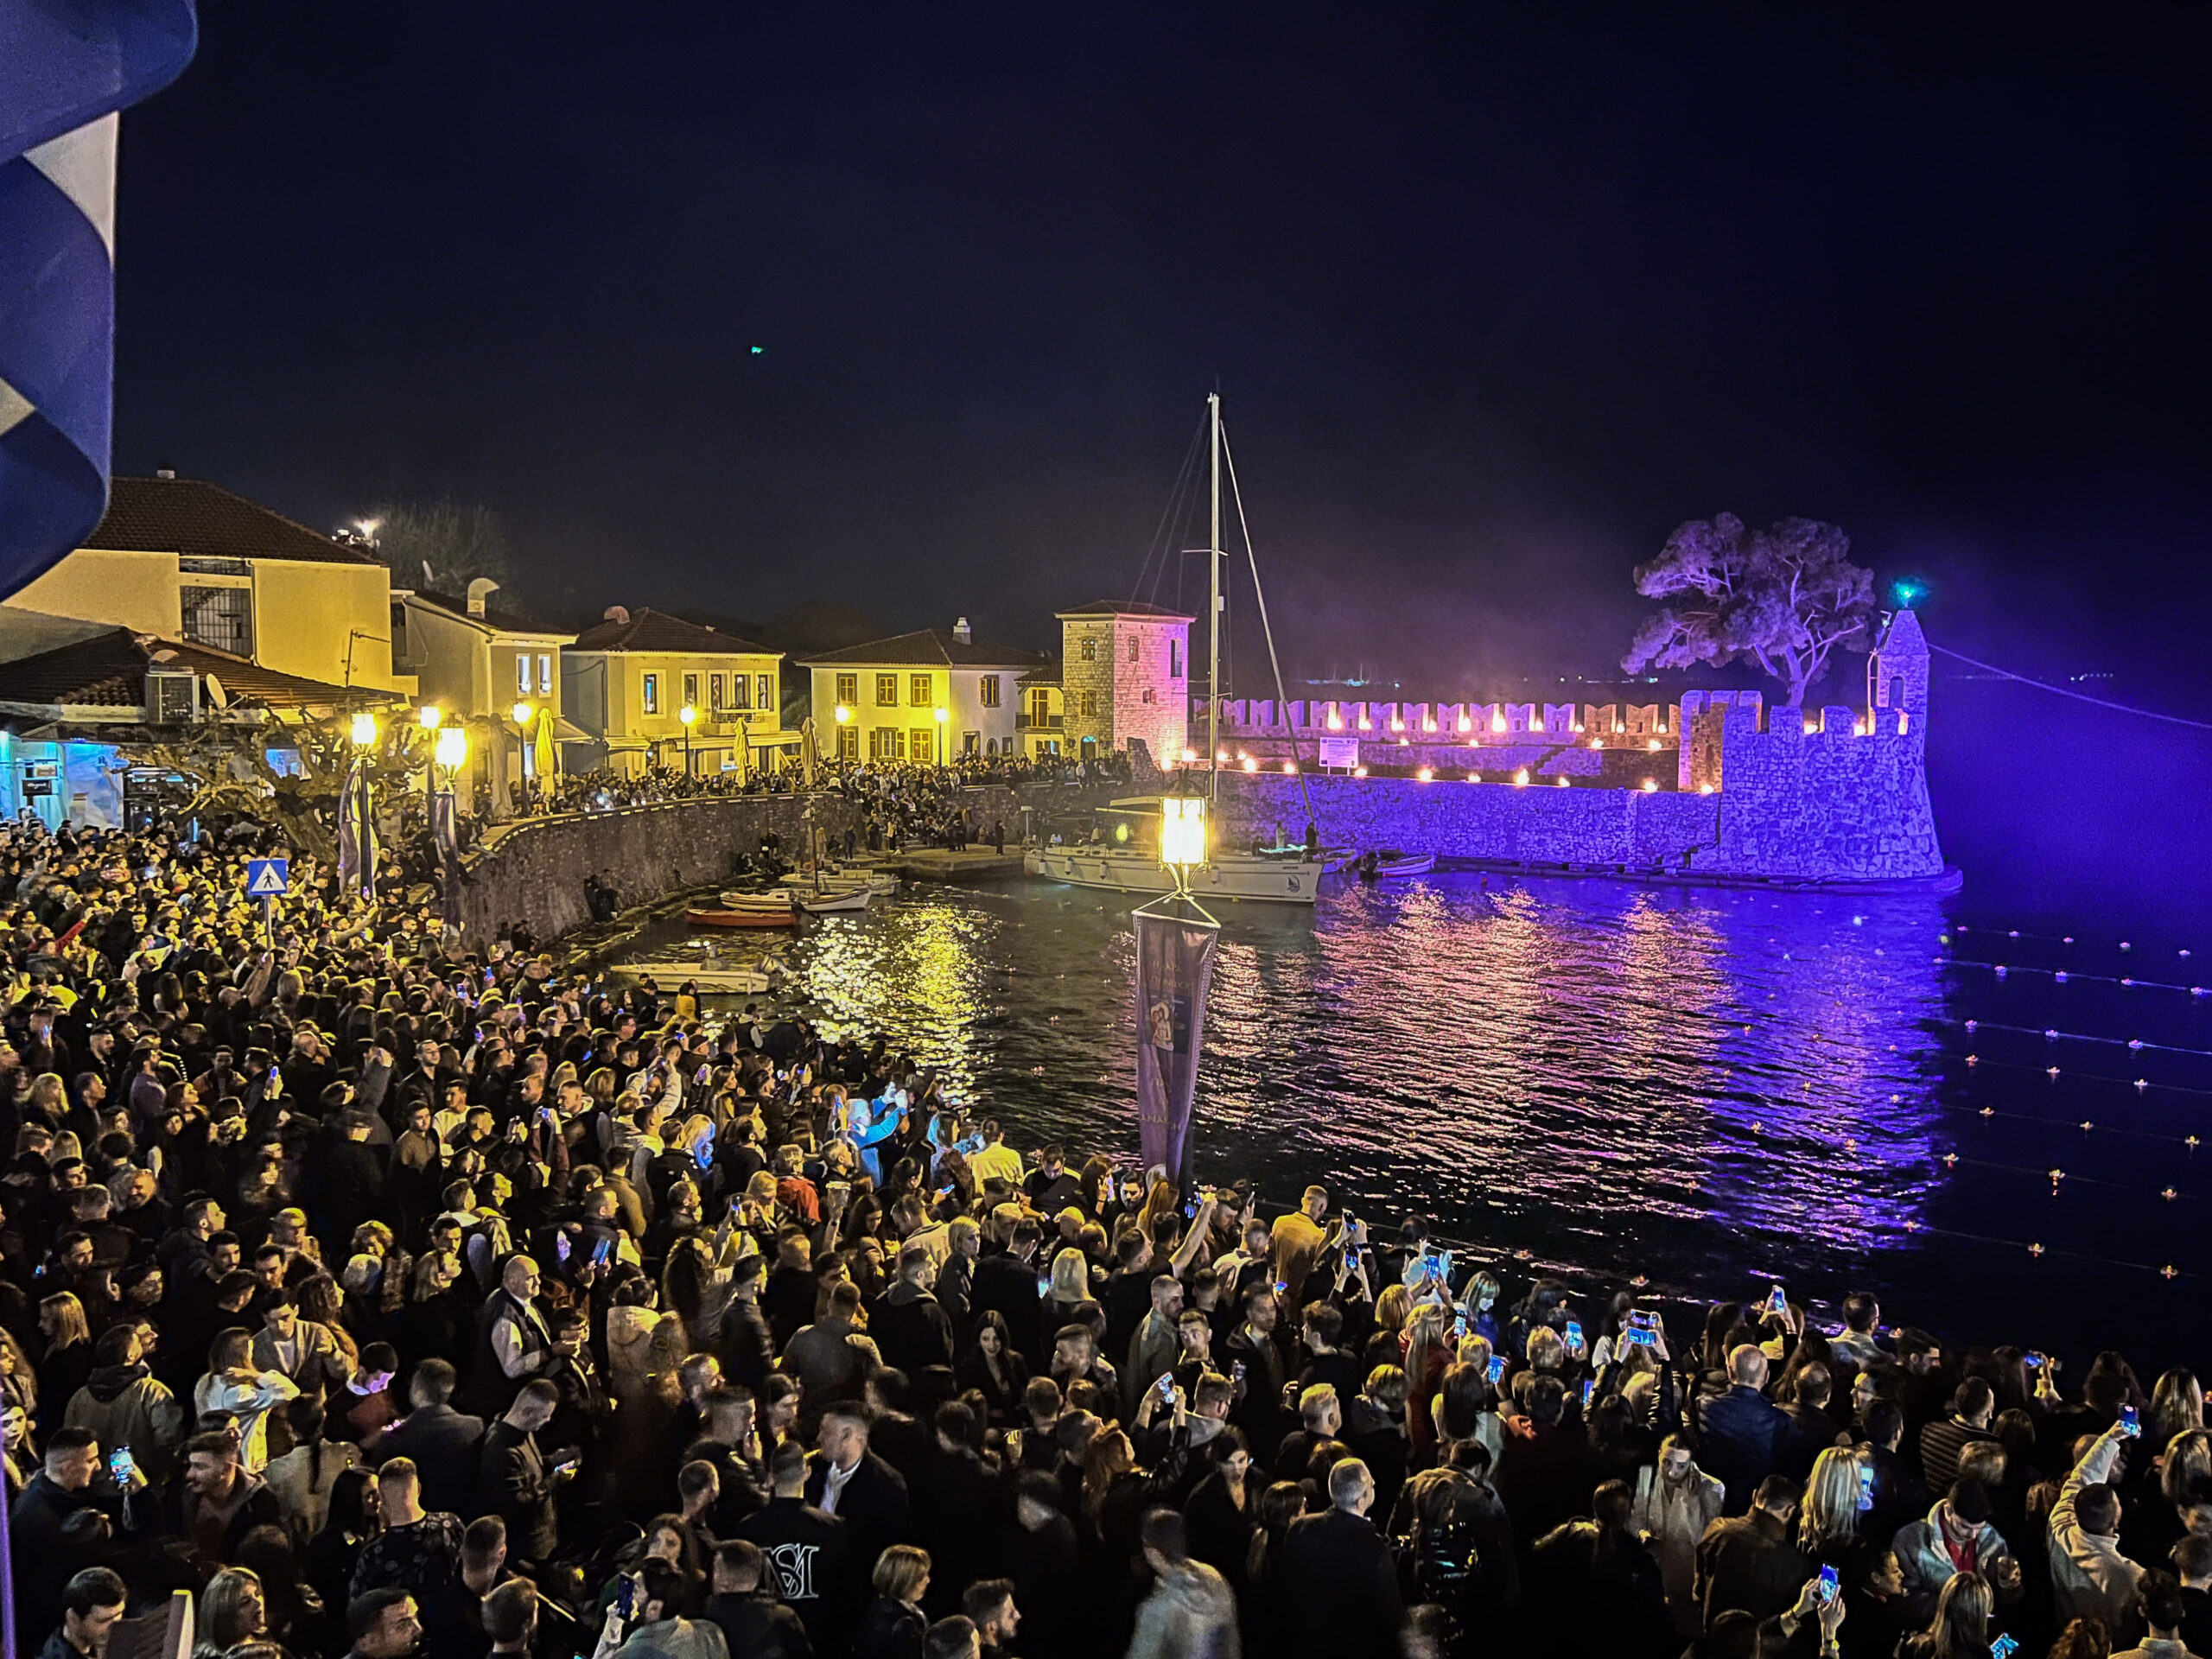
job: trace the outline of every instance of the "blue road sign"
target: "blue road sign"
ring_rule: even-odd
[[[284,894],[289,889],[289,860],[281,857],[248,860],[246,892],[249,897],[269,898]]]

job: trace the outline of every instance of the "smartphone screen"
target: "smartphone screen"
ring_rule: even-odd
[[[1570,1319],[1566,1325],[1566,1342],[1570,1348],[1578,1348],[1583,1345],[1583,1332],[1579,1322]]]
[[[1840,1588],[1840,1579],[1838,1569],[1832,1565],[1822,1566],[1820,1575],[1820,1599],[1823,1605],[1834,1603]]]
[[[1163,1404],[1173,1400],[1174,1384],[1172,1374],[1163,1374],[1155,1385],[1156,1390]]]
[[[610,1238],[601,1238],[594,1246],[592,1255],[593,1262],[604,1266],[611,1257],[614,1242]]]
[[[1992,1640],[1990,1646],[1991,1659],[2011,1659],[2019,1648],[2018,1640],[2009,1634],[2000,1634]]]
[[[1771,1287],[1768,1302],[1769,1313],[1778,1314],[1786,1313],[1787,1306],[1785,1292],[1782,1286],[1776,1284]]]
[[[111,1475],[118,1482],[126,1482],[136,1471],[135,1457],[127,1446],[116,1448],[110,1455],[109,1463]]]
[[[2130,1437],[2139,1436],[2140,1433],[2139,1414],[2135,1407],[2130,1405],[2121,1407],[2119,1416],[2119,1423],[2123,1433]]]
[[[1506,1362],[1502,1355],[1494,1354],[1490,1360],[1488,1370],[1488,1380],[1494,1387],[1500,1382],[1504,1374]]]
[[[568,1262],[571,1254],[571,1245],[566,1232],[556,1235],[556,1255],[559,1261],[564,1263]]]
[[[1245,1379],[1247,1373],[1247,1363],[1239,1359],[1231,1365],[1231,1379],[1234,1383],[1241,1384]]]
[[[1039,1300],[1044,1300],[1049,1297],[1052,1287],[1050,1281],[1039,1281],[1037,1288]]]

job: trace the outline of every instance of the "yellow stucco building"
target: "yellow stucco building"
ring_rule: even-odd
[[[807,658],[817,741],[823,754],[871,764],[950,764],[961,759],[1020,753],[1021,677],[1047,664],[1039,653],[975,641],[965,617],[950,630],[923,630]]]
[[[204,480],[115,477],[108,512],[85,544],[3,601],[14,609],[118,625],[162,639],[180,639],[242,658],[262,668],[333,686],[413,693],[412,678],[394,670],[391,641],[391,601],[389,571],[372,556]]]
[[[578,635],[563,652],[562,710],[575,732],[569,764],[580,770],[607,766],[631,774],[655,763],[683,769],[688,743],[690,769],[701,773],[756,770],[795,754],[800,734],[783,728],[780,708],[781,652],[645,607],[633,610],[617,606],[597,626]],[[681,715],[687,707],[695,712],[688,728]]]

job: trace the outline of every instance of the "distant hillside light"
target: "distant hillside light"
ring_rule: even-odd
[[[1895,600],[1900,607],[1910,607],[1924,596],[1927,590],[1923,583],[1908,580],[1895,583],[1892,590]]]

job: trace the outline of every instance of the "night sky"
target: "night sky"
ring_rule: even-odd
[[[1528,671],[1605,670],[1640,610],[1627,575],[1684,518],[1803,514],[1841,522],[1882,576],[1931,579],[1930,633],[2034,672],[2117,670],[2130,693],[2175,705],[2207,696],[2208,190],[2206,14],[2177,7],[1996,14],[1987,29],[1858,8],[1761,10],[1210,6],[842,8],[319,5],[213,0],[197,62],[124,125],[116,468],[207,476],[323,527],[392,497],[484,502],[503,514],[534,575],[518,604],[586,617],[615,600],[761,618],[810,598],[858,603],[891,629],[973,619],[982,637],[1042,645],[1054,604],[1129,594],[1209,389],[1220,386],[1292,673],[1375,667],[1461,696]]]

